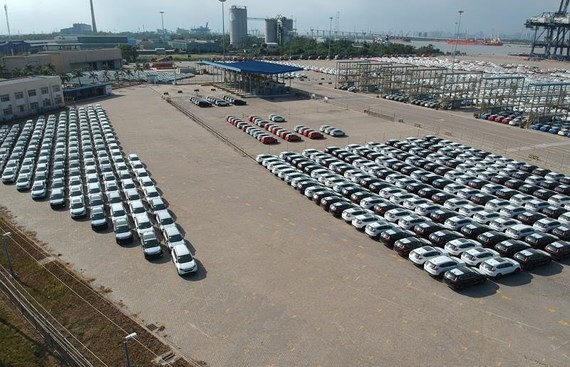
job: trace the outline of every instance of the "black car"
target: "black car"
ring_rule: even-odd
[[[381,190],[384,188],[390,187],[394,186],[389,183],[384,181],[378,181],[380,182],[371,183],[368,188],[371,191],[377,194]]]
[[[443,248],[446,243],[455,239],[461,238],[465,237],[460,233],[452,230],[444,229],[445,230],[438,231],[431,234],[428,237],[430,241],[435,246]]]
[[[551,218],[556,219],[561,215],[565,213],[568,210],[555,206],[550,205],[543,208],[542,207],[541,213]]]
[[[346,202],[346,199],[337,195],[333,195],[329,196],[326,196],[320,200],[320,205],[325,211],[329,211],[331,205],[335,203],[341,202]]]
[[[359,204],[363,199],[374,196],[376,197],[376,195],[370,192],[366,191],[357,191],[350,196],[350,200],[357,204]]]
[[[566,195],[570,195],[570,185],[566,184],[561,184],[554,188],[554,192],[557,193]]]
[[[316,205],[319,205],[322,198],[329,196],[332,196],[336,194],[335,192],[329,189],[323,188],[313,192],[313,195],[311,199],[314,201]]]
[[[502,175],[491,176],[490,180],[492,183],[504,185],[504,184],[512,178],[508,177],[510,176]]]
[[[468,238],[472,239],[476,239],[480,234],[488,232],[493,230],[491,228],[483,224],[475,223],[471,223],[461,227],[460,232],[465,236]]]
[[[481,284],[485,282],[487,278],[476,269],[471,268],[467,267],[459,267],[445,272],[443,277],[443,281],[451,288],[455,290],[461,290],[470,286]]]
[[[539,190],[540,188],[541,187],[536,185],[530,184],[524,184],[518,188],[519,191],[523,193],[532,195],[534,192]]]
[[[535,222],[539,220],[547,217],[546,215],[530,211],[524,211],[526,212],[519,213],[516,217],[516,219],[520,221],[524,224],[532,226]]]
[[[525,181],[520,180],[518,179],[514,179],[514,178],[505,182],[504,185],[509,188],[517,190],[516,189],[525,184]]]
[[[452,170],[452,168],[444,166],[440,166],[435,169],[434,172],[435,173],[442,176],[446,173]]]
[[[439,192],[441,193],[434,194],[431,198],[432,201],[437,204],[442,205],[448,200],[454,198],[458,198],[457,196],[446,192]]]
[[[434,211],[429,214],[430,219],[437,223],[443,223],[448,219],[454,216],[457,216],[457,212],[442,208],[443,209],[438,209]]]
[[[551,190],[555,189],[559,184],[558,182],[554,181],[545,180],[538,183],[539,187],[543,188],[541,189]]]
[[[419,190],[417,194],[421,197],[424,198],[430,198],[437,193],[441,192],[441,190],[434,189],[433,187],[429,186]]]
[[[362,191],[362,188],[357,186],[350,186],[352,187],[347,187],[342,189],[342,195],[346,198],[350,199],[351,195],[357,192]]]
[[[484,180],[475,178],[468,182],[468,186],[469,186],[476,189],[481,189],[484,185],[489,184],[489,181]]]
[[[565,241],[569,241],[570,239],[570,228],[563,225],[562,225],[555,228],[550,232],[561,240]]]
[[[388,211],[392,209],[397,209],[402,207],[398,205],[388,201],[374,205],[373,209],[376,214],[383,216]]]
[[[543,168],[537,167],[539,168],[535,168],[532,172],[532,175],[541,176],[543,177],[547,175],[547,174],[552,172],[551,170]]]
[[[455,182],[445,178],[441,178],[436,180],[435,180],[432,182],[432,186],[438,189],[442,189],[446,186],[452,183],[454,183]]]
[[[400,256],[404,257],[408,257],[409,252],[417,248],[424,246],[431,246],[431,243],[427,240],[413,236],[409,237],[405,237],[395,242],[393,248]]]
[[[560,260],[570,256],[570,242],[564,241],[555,241],[545,246],[544,250],[551,255],[553,259]]]
[[[549,234],[540,232],[536,232],[524,237],[524,241],[532,246],[533,248],[544,249],[546,245],[555,242],[559,240],[556,236]]]
[[[419,236],[427,239],[432,233],[446,229],[446,228],[441,225],[427,222],[423,222],[425,223],[420,223],[414,226],[413,231]]]
[[[508,188],[505,188],[503,189],[498,190],[495,192],[495,196],[504,200],[508,200],[513,196],[517,194],[519,194],[520,193],[516,190]]]
[[[341,216],[343,211],[350,208],[354,208],[357,206],[353,204],[353,203],[345,201],[340,201],[336,203],[334,203],[329,207],[329,211],[332,215],[336,217],[340,217]]]
[[[469,200],[478,205],[484,205],[489,201],[496,198],[495,196],[488,194],[480,193],[472,196],[471,196]]]
[[[477,241],[481,243],[483,247],[489,248],[493,248],[494,246],[500,242],[510,239],[505,233],[494,231],[491,231],[483,233],[477,237]]]
[[[416,236],[413,232],[406,230],[398,228],[393,228],[382,232],[379,238],[380,241],[387,247],[393,248],[395,242],[401,239]]]
[[[510,176],[514,179],[520,180],[524,181],[525,180],[532,175],[531,173],[522,171],[516,171]]]
[[[552,261],[552,257],[546,252],[542,250],[530,248],[518,252],[513,255],[513,259],[520,263],[522,270],[529,270],[539,266],[548,265]]]
[[[533,172],[536,168],[537,170],[538,166],[525,163],[524,163],[519,166],[520,171],[521,170],[527,172]]]
[[[418,194],[420,190],[425,189],[423,188],[431,187],[428,185],[423,183],[413,182],[405,186],[406,191],[407,191],[414,194]]]
[[[519,240],[509,239],[500,242],[495,245],[494,248],[501,256],[508,257],[513,257],[514,254],[520,251],[531,248],[531,245]]]

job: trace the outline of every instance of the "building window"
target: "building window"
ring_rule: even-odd
[[[19,112],[24,112],[24,107],[25,106],[21,105],[17,107],[19,107]]]
[[[48,99],[44,99],[43,103],[43,107],[47,107],[51,106],[51,101]]]
[[[10,101],[10,96],[7,94],[2,95],[0,97],[0,101],[2,102],[6,102]]]
[[[24,96],[23,92],[15,92],[15,98],[16,100],[21,99],[25,98],[24,97]]]
[[[12,115],[13,113],[12,107],[10,106],[6,107],[8,108],[3,109],[3,112],[4,116]]]
[[[60,91],[60,87],[59,85],[56,85],[52,86],[52,91],[54,92],[58,92]]]
[[[37,102],[34,102],[30,103],[30,109],[33,110],[38,110],[38,109],[39,106]]]
[[[41,93],[42,95],[49,94],[49,88],[47,87],[42,87],[41,89]]]
[[[62,97],[60,96],[56,96],[54,99],[56,105],[59,105],[63,103]]]
[[[28,90],[28,96],[32,97],[35,96],[36,96],[36,91],[35,89],[32,89]]]

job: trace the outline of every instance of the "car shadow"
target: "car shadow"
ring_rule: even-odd
[[[175,221],[179,220],[178,219],[177,215],[172,211],[169,209],[167,209],[167,212],[170,213],[171,216],[174,220]]]
[[[207,276],[207,270],[201,261],[197,259],[195,259],[198,268],[197,272],[190,274],[182,276],[180,277],[184,279],[191,282],[200,281],[206,278]]]
[[[570,265],[570,257],[566,257],[566,258],[558,260],[554,260],[553,262],[555,262],[559,264]]]
[[[561,272],[564,267],[564,266],[556,262],[551,262],[549,265],[538,267],[529,271],[534,275],[544,276],[548,276],[555,275],[561,273]]]
[[[522,285],[530,283],[533,277],[531,273],[523,271],[517,274],[511,274],[498,279],[494,279],[495,282],[500,285],[513,287]]]
[[[159,257],[148,259],[148,262],[154,264],[165,264],[171,262],[172,260],[170,253],[170,252],[164,245],[163,247],[163,255]]]
[[[166,198],[162,197],[162,199],[167,209],[169,207],[170,205],[170,204],[168,200]]]
[[[196,252],[196,250],[192,243],[187,239],[185,239],[185,243],[189,250],[194,256]]]
[[[456,292],[465,296],[473,298],[481,298],[490,296],[496,293],[499,288],[497,284],[489,280],[485,282],[485,283],[464,289]]]

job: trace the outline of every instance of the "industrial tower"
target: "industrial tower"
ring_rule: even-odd
[[[525,25],[527,28],[534,29],[534,34],[532,46],[530,54],[531,57],[552,58],[559,59],[570,59],[570,15],[568,11],[570,0],[561,0],[559,8],[557,12],[546,12],[538,16],[532,17],[526,21]],[[544,49],[544,53],[538,53],[536,49]]]

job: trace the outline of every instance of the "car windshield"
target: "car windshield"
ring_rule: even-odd
[[[186,254],[178,256],[178,262],[181,263],[187,263],[192,261],[193,259],[192,255],[190,254]]]
[[[141,222],[140,222],[138,226],[140,229],[144,229],[151,228],[152,226],[151,222],[149,221],[143,221]]]
[[[147,239],[142,243],[143,247],[148,248],[158,247],[159,245],[159,244],[158,240],[154,237]]]
[[[164,218],[161,220],[161,224],[163,225],[167,225],[175,223],[174,222],[173,218],[171,217],[166,217],[168,218]]]
[[[53,193],[51,197],[52,199],[57,200],[63,198],[63,194],[60,192],[56,192],[58,193]]]
[[[83,203],[79,202],[75,202],[71,204],[71,208],[74,209],[84,208],[83,207]]]
[[[116,227],[116,231],[120,233],[126,232],[130,231],[130,227],[125,223],[118,223]]]
[[[102,212],[93,212],[92,217],[95,220],[103,219],[105,218],[105,214]]]
[[[169,241],[172,242],[176,242],[184,240],[181,234],[177,233],[178,234],[170,235],[168,238]]]

